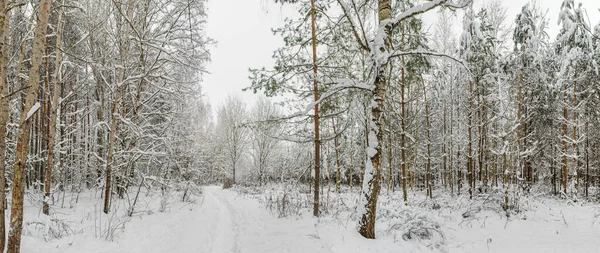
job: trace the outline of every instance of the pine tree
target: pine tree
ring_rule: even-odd
[[[543,66],[548,63],[546,59],[549,42],[546,30],[547,21],[543,16],[542,12],[537,6],[528,4],[522,7],[522,11],[515,20],[516,26],[513,32],[513,39],[515,46],[513,54],[515,74],[518,81],[517,114],[517,146],[519,163],[523,168],[525,179],[529,186],[533,184],[536,178],[536,168],[552,167],[547,162],[545,155],[551,152],[546,148],[552,146],[551,138],[542,135],[549,131],[551,127],[546,119],[553,113],[548,105],[552,104],[551,88],[547,85],[549,78],[546,72],[549,68]]]
[[[559,25],[562,25],[556,40],[556,50],[561,58],[559,77],[563,77],[563,81],[559,83],[563,94],[562,143],[562,168],[563,172],[562,181],[563,193],[567,194],[568,175],[570,170],[572,172],[573,186],[573,193],[577,196],[578,184],[578,173],[580,161],[580,143],[584,140],[579,137],[578,130],[580,123],[578,116],[585,100],[581,99],[587,90],[585,86],[582,88],[579,78],[589,73],[593,70],[593,66],[591,56],[594,50],[592,43],[592,39],[589,33],[590,29],[584,19],[584,11],[580,3],[576,9],[573,0],[564,0],[562,4],[559,19]],[[574,157],[570,167],[568,164],[568,156]],[[572,152],[569,154],[568,144],[572,145]],[[569,126],[573,127],[569,136]]]
[[[494,80],[494,67],[499,56],[494,54],[495,50],[496,40],[492,35],[493,29],[487,21],[487,12],[483,10],[476,14],[470,9],[465,16],[463,23],[463,31],[460,42],[460,54],[467,62],[471,72],[471,76],[468,81],[469,97],[469,110],[467,114],[468,126],[467,174],[467,178],[469,182],[469,194],[472,199],[475,189],[477,179],[481,180],[485,162],[487,156],[484,154],[487,149],[485,146],[488,140],[487,135],[488,130],[487,127],[488,114],[486,108],[490,102],[487,99]],[[474,129],[475,125],[474,121],[478,121],[478,129],[479,134],[478,147],[478,161],[479,173],[477,173],[475,166],[475,146],[474,148],[475,136]]]

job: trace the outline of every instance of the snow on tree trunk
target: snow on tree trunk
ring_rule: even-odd
[[[49,205],[52,174],[52,170],[54,154],[55,138],[57,123],[57,113],[59,101],[60,83],[59,85],[60,66],[62,58],[61,46],[62,42],[62,21],[63,13],[61,10],[57,23],[58,28],[56,38],[56,52],[55,67],[53,79],[53,92],[51,114],[50,127],[48,135],[48,148],[47,165],[45,173],[44,191],[43,210],[43,214],[49,215]]]
[[[384,37],[378,44],[376,41],[375,54],[381,54],[381,57],[376,57],[377,61],[376,66],[377,75],[375,79],[375,88],[373,91],[373,99],[371,103],[370,120],[368,133],[367,156],[363,182],[359,205],[359,212],[360,217],[359,224],[359,233],[366,238],[375,239],[375,224],[377,200],[380,189],[380,182],[384,116],[384,108],[387,79],[385,71],[387,69],[388,55],[391,42],[391,27],[381,24],[385,21],[391,18],[392,11],[391,6],[391,0],[379,1],[378,6],[380,29],[385,29],[384,34],[380,35]]]
[[[3,96],[8,92],[8,83],[6,82],[7,70],[7,48],[3,47],[8,43],[8,36],[10,32],[9,19],[10,21],[10,13],[7,9],[8,0],[0,0],[0,27],[0,38],[1,42],[0,53],[0,95]],[[0,98],[0,162],[0,185],[0,189],[5,189],[6,187],[5,169],[6,151],[6,128],[9,116],[9,107],[8,98]],[[5,206],[6,201],[5,190],[0,190],[0,249],[4,249],[6,242],[6,229]]]
[[[27,86],[27,94],[20,121],[17,140],[16,155],[14,167],[12,199],[10,229],[8,237],[8,253],[20,253],[21,236],[23,225],[23,216],[26,164],[27,160],[31,121],[28,119],[27,115],[34,105],[38,96],[39,88],[39,78],[44,48],[45,36],[49,18],[51,4],[52,0],[41,0],[39,7],[39,18],[35,28],[31,60],[31,66]]]
[[[118,78],[116,81],[115,90],[116,90],[111,112],[111,125],[109,138],[108,151],[106,163],[106,180],[104,202],[104,213],[108,214],[110,208],[111,186],[111,177],[113,157],[115,146],[115,141],[116,133],[118,130],[119,112],[118,108],[124,88],[125,65],[124,62],[128,52],[130,27],[129,25],[124,25],[127,27],[122,38],[125,41],[120,48],[121,54],[121,66],[119,66]],[[135,0],[129,0],[127,11],[127,16],[128,20],[132,20]]]

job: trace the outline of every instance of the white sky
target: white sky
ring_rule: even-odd
[[[250,86],[248,68],[272,67],[273,62],[271,56],[274,50],[283,45],[281,37],[272,35],[271,28],[282,26],[285,16],[296,15],[293,9],[286,7],[282,9],[279,4],[274,4],[272,0],[208,0],[208,19],[207,30],[208,36],[214,39],[219,43],[211,51],[212,62],[208,66],[208,70],[211,74],[206,75],[202,84],[203,89],[210,100],[212,107],[216,109],[225,99],[228,94],[240,96],[250,108],[254,103],[256,95],[250,91],[242,92],[242,88]],[[548,9],[549,27],[549,36],[554,39],[558,30],[557,19],[562,0],[539,0],[542,9]],[[600,0],[575,0],[583,3],[593,26],[600,21]],[[512,24],[516,16],[520,11],[526,0],[503,0],[503,5],[508,7],[507,16],[507,25]],[[429,23],[436,21],[435,13],[426,15],[425,21]],[[475,0],[477,6],[487,0]],[[461,25],[456,24],[459,30]]]
[[[203,90],[210,99],[211,106],[215,109],[224,101],[228,94],[239,96],[247,103],[248,107],[253,106],[256,95],[250,91],[242,92],[243,88],[250,86],[251,82],[248,78],[250,68],[272,67],[273,63],[271,58],[273,51],[282,46],[283,42],[281,36],[274,36],[271,29],[282,26],[285,16],[280,4],[274,4],[272,0],[208,0],[208,19],[207,30],[208,36],[217,41],[216,48],[211,48],[211,61],[208,66],[209,74],[205,76],[202,85]],[[285,14],[294,15],[290,8],[285,8]]]

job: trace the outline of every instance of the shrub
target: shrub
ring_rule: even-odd
[[[223,183],[223,189],[229,189],[233,187],[233,180],[231,179],[225,179]]]

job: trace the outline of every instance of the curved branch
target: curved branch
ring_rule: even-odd
[[[469,75],[470,76],[474,76],[473,75],[470,71],[466,62],[461,59],[454,57],[450,55],[436,52],[428,51],[414,50],[416,51],[401,51],[392,53],[389,57],[389,58],[393,58],[402,56],[411,55],[423,55],[428,56],[439,57],[449,59],[458,63],[466,70]]]
[[[337,0],[345,16],[349,22],[354,36],[361,49],[366,50],[364,51],[370,52],[370,48],[368,47],[367,42],[362,39],[358,33],[354,21],[348,11],[348,6],[342,1],[344,0]]]

